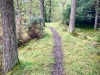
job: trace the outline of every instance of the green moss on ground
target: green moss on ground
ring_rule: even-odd
[[[61,37],[62,39],[62,45],[64,56],[63,64],[64,72],[67,75],[100,75],[100,56],[96,53],[100,50],[99,46],[98,48],[94,48],[92,45],[93,43],[97,43],[96,36],[97,38],[97,31],[81,29],[79,28],[76,29],[76,34],[77,32],[78,36],[73,36],[67,32],[62,31],[64,30],[62,26],[58,23],[46,23],[46,26],[51,26],[55,28]],[[26,46],[19,48],[19,56],[20,64],[16,66],[14,70],[8,73],[10,74],[7,75],[51,75],[51,73],[53,69],[54,58],[52,53],[54,44],[53,39],[52,33],[48,27],[45,27],[45,31],[46,33],[45,37],[39,40],[31,40]],[[68,26],[67,29],[68,31]],[[85,37],[87,38],[84,38]]]
[[[82,33],[81,31],[77,31],[76,29],[76,31],[78,34],[77,38],[76,36],[73,36],[67,32],[65,32],[63,31],[63,27],[61,27],[59,23],[52,23],[50,24],[49,25],[55,28],[58,32],[62,39],[62,43],[64,56],[63,64],[64,72],[66,75],[100,75],[100,55],[99,57],[96,53],[99,49],[100,51],[100,49],[95,48],[91,45],[94,43],[97,43],[96,39],[97,31],[91,30],[93,29],[87,30],[86,30],[78,28],[78,30],[82,30]],[[85,38],[84,40],[84,36],[87,36],[86,40]],[[82,38],[79,37],[81,36]]]
[[[53,43],[53,37],[51,32],[49,28],[45,27],[45,31],[46,33],[45,37],[39,40],[37,40],[35,39],[30,41],[26,46],[20,47],[18,51],[19,55],[20,64],[15,67],[13,71],[10,72],[6,75],[51,75],[52,69],[53,71],[52,67],[53,69],[54,58],[52,53],[54,44]]]

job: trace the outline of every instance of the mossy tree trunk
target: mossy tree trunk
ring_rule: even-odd
[[[18,62],[18,52],[17,47],[16,32],[15,20],[14,11],[14,4],[13,0],[1,0],[0,2],[3,4],[1,5],[2,11],[2,21],[3,35],[3,41],[4,45],[3,43],[4,55],[4,73],[8,73],[6,72],[11,71]]]

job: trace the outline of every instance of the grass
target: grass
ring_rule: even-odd
[[[100,75],[100,56],[96,55],[96,52],[100,50],[97,49],[92,47],[93,42],[97,43],[96,42],[96,35],[93,34],[97,34],[97,32],[92,30],[92,29],[88,31],[89,30],[85,30],[82,32],[78,32],[79,36],[84,36],[84,35],[88,36],[87,39],[84,39],[79,37],[75,37],[71,35],[67,32],[64,32],[62,27],[61,27],[59,23],[51,23],[50,26],[54,27],[58,32],[62,39],[62,44],[64,56],[63,65],[64,69],[64,73],[67,75]],[[87,35],[86,33],[87,31]]]
[[[51,26],[55,28],[61,37],[62,39],[62,48],[64,56],[63,62],[63,66],[65,75],[100,75],[100,56],[96,55],[97,51],[100,51],[100,48],[96,48],[92,47],[93,42],[94,43],[97,43],[96,40],[97,31],[90,30],[84,29],[76,28],[76,33],[78,33],[78,34],[77,38],[75,35],[75,37],[68,33],[69,32],[64,32],[64,30],[62,26],[58,23],[46,23],[46,26]],[[10,72],[6,75],[51,75],[51,73],[53,69],[54,57],[52,53],[53,51],[54,42],[53,41],[53,37],[51,32],[49,28],[47,27],[45,27],[45,31],[46,33],[45,37],[39,40],[37,40],[35,39],[30,41],[26,46],[20,47],[18,53],[19,53],[19,57],[20,63]],[[84,36],[88,37],[84,39]],[[68,31],[68,26],[67,29]]]
[[[53,43],[53,37],[51,32],[49,28],[45,27],[45,31],[46,33],[45,37],[39,40],[37,40],[35,39],[30,41],[26,46],[20,47],[18,51],[19,55],[20,64],[19,64],[15,67],[13,71],[10,72],[6,75],[51,75],[52,69],[53,71],[52,67],[53,69],[54,58],[52,53],[54,44]]]

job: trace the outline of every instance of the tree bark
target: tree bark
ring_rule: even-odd
[[[97,28],[98,18],[98,0],[97,0],[96,5],[96,10],[95,19],[94,30],[98,29]]]
[[[40,0],[40,15],[42,18],[44,20],[44,0]],[[42,28],[44,27],[42,26],[46,26],[45,25],[44,21],[41,23]]]
[[[76,5],[77,1],[76,0],[72,0],[71,9],[70,18],[69,31],[71,33],[74,31],[75,27],[75,19],[76,9]]]
[[[1,0],[0,2],[2,2],[1,9],[2,7],[2,22],[3,34],[3,38],[4,46],[3,44],[4,54],[4,71],[5,75],[8,71],[11,71],[18,62],[18,52],[17,47],[16,32],[15,20],[14,11],[14,4],[13,0]]]
[[[16,0],[16,8],[19,9],[19,0]]]

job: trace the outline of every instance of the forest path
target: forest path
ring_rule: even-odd
[[[54,67],[54,69],[52,73],[52,75],[64,75],[63,72],[62,64],[63,58],[62,46],[61,42],[61,38],[57,32],[53,27],[50,27],[51,31],[52,31],[55,45],[54,48],[54,52],[53,52],[55,60],[55,63],[53,67]]]

